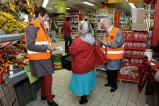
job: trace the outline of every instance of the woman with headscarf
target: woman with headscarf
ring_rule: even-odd
[[[72,77],[69,86],[69,90],[70,90],[76,95],[81,97],[81,99],[79,102],[80,104],[84,104],[88,102],[87,97],[85,96],[90,95],[91,90],[95,89],[96,85],[95,82],[96,84],[95,72],[96,74],[95,68],[96,64],[94,52],[94,42],[95,44],[94,32],[89,22],[84,20],[79,23],[79,27],[78,29],[80,34],[75,39],[71,45],[69,49],[69,52],[72,56]]]

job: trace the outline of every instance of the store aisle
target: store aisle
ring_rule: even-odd
[[[138,94],[137,89],[137,83],[129,82],[122,81],[120,84],[118,82],[119,88],[116,92],[113,93],[109,92],[110,88],[108,86],[108,88],[104,86],[105,80],[105,76],[104,78],[105,72],[99,71],[97,71],[96,76],[97,80],[97,84],[96,89],[92,92],[90,97],[88,97],[89,102],[85,105],[83,106],[146,106],[144,105],[145,101],[145,97]],[[64,69],[63,70],[59,70],[54,73],[53,76],[53,89],[52,91],[54,95],[55,93],[55,101],[61,106],[80,106],[79,104],[79,100],[80,98],[76,96],[68,90],[68,86],[71,76],[71,71],[68,71]],[[35,100],[27,104],[26,106],[47,106],[47,102],[45,101],[41,101],[40,98],[40,92],[37,93],[38,97],[37,100]]]
[[[139,94],[137,87],[137,83],[133,82],[128,82],[122,81],[120,84],[118,80],[118,88],[116,91],[116,92],[111,93],[109,87],[105,87],[104,85],[106,81],[105,74],[105,72],[98,70],[97,69],[96,76],[96,89],[92,92],[90,97],[88,97],[88,103],[85,105],[80,105],[83,106],[145,106],[145,98],[144,94]],[[53,75],[53,82],[52,87],[53,85],[52,91],[55,96],[55,99],[54,99],[59,105],[60,106],[80,106],[79,104],[79,100],[80,98],[76,96],[68,90],[68,85],[71,78],[71,76],[72,72],[64,69],[60,70],[57,70]],[[41,101],[40,98],[40,92],[38,92],[37,95],[37,99],[27,104],[26,106],[47,106],[47,102],[45,101]],[[60,45],[64,45],[64,41],[60,41],[59,43],[55,43],[55,45],[62,46]],[[59,51],[53,53],[57,54]]]

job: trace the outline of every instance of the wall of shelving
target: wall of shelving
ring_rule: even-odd
[[[75,8],[71,9],[68,11],[67,12],[66,17],[71,17],[71,22],[70,20],[72,29],[71,35],[74,40],[75,38],[75,37],[79,35],[78,30],[78,24],[80,20],[79,19],[79,10],[77,9],[73,9]]]

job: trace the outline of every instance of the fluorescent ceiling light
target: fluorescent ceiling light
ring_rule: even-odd
[[[47,4],[48,4],[49,0],[43,0],[43,2],[42,7],[46,8]]]
[[[92,6],[95,4],[85,1],[82,3]]]
[[[133,3],[129,3],[128,1],[128,0],[125,1],[127,2],[128,2],[129,6],[130,4],[131,8],[136,8],[136,7]]]
[[[129,3],[129,4],[131,7],[132,8],[136,8],[136,7],[133,3]]]

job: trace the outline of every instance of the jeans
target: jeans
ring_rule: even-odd
[[[55,40],[56,36],[56,31],[51,31],[51,39],[52,41]]]
[[[72,39],[71,35],[64,35],[65,45],[65,53],[69,54],[68,53],[68,49],[69,47],[72,43]]]

